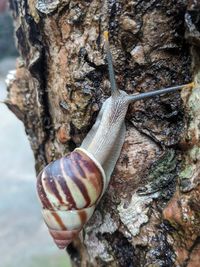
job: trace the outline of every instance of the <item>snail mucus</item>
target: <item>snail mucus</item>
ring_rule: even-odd
[[[185,88],[194,88],[193,83],[158,90],[140,94],[130,95],[123,91],[118,89],[116,85],[111,53],[109,48],[108,33],[104,32],[105,43],[111,88],[111,95],[103,104],[95,123],[83,141],[80,147],[76,148],[73,152],[50,163],[39,173],[37,181],[37,189],[42,207],[42,212],[44,220],[55,242],[59,248],[63,249],[78,236],[79,233],[91,217],[97,205],[109,184],[110,178],[120,154],[125,138],[125,118],[129,104],[136,101],[143,99],[176,91]]]

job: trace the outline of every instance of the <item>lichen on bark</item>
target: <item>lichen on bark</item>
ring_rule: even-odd
[[[193,79],[199,84],[199,72],[200,68],[198,50],[200,45],[199,32],[199,5],[194,1],[152,0],[148,1],[116,0],[101,1],[93,0],[82,1],[78,0],[59,0],[55,1],[37,0],[9,0],[14,20],[17,45],[21,56],[18,60],[15,76],[10,76],[7,105],[23,122],[36,160],[36,172],[40,171],[47,163],[71,151],[80,144],[94,122],[103,102],[110,94],[107,66],[102,31],[109,29],[110,39],[118,87],[128,93],[143,92],[171,85],[188,83]],[[181,266],[196,267],[199,260],[199,127],[199,89],[191,92],[176,93],[130,104],[126,120],[126,139],[108,189],[98,206],[91,220],[84,229],[81,240],[76,240],[68,249],[75,266],[138,266],[147,267]]]

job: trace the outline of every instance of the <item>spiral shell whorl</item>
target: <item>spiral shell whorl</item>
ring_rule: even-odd
[[[59,248],[65,248],[79,233],[85,223],[89,220],[93,213],[95,208],[95,205],[102,195],[105,187],[105,175],[102,169],[81,149],[77,149],[68,155],[49,164],[43,170],[38,176],[37,187],[38,194],[43,207],[42,213],[44,219],[55,242]]]

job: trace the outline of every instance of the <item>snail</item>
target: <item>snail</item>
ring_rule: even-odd
[[[111,88],[111,95],[103,104],[95,123],[83,141],[80,147],[75,149],[73,152],[50,163],[39,173],[37,181],[37,189],[42,207],[42,212],[44,220],[54,241],[60,249],[64,249],[71,242],[76,238],[83,227],[91,217],[97,205],[104,193],[109,183],[110,178],[120,154],[125,138],[125,118],[129,104],[135,101],[171,92],[185,88],[194,88],[193,83],[158,90],[140,94],[130,95],[123,91],[118,89],[116,85],[111,53],[109,48],[108,33],[104,32],[105,43]]]

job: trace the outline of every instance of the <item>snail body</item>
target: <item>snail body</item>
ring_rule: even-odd
[[[97,205],[104,193],[109,183],[111,175],[118,159],[125,139],[125,122],[124,122],[128,107],[130,103],[141,99],[175,91],[184,88],[192,87],[194,84],[183,85],[135,95],[129,95],[125,92],[117,89],[115,81],[111,55],[107,35],[106,37],[106,47],[112,93],[110,97],[104,102],[98,115],[95,123],[83,141],[80,147],[76,149],[68,155],[54,161],[47,165],[40,173],[37,180],[37,189],[39,198],[42,205],[42,212],[44,220],[55,242],[59,248],[65,248],[73,239],[77,237],[79,233],[91,217]]]
[[[124,104],[124,98],[120,95],[118,100],[109,98],[105,101],[94,125],[84,140],[80,148],[76,148],[73,152],[66,156],[56,160],[47,165],[40,173],[37,180],[37,189],[39,197],[43,207],[42,211],[43,217],[55,242],[59,248],[65,248],[78,234],[81,230],[83,226],[91,217],[98,202],[105,191],[109,183],[110,177],[120,153],[125,137],[125,128],[124,119],[128,107],[128,103]],[[123,96],[129,96],[124,92],[122,91]]]

